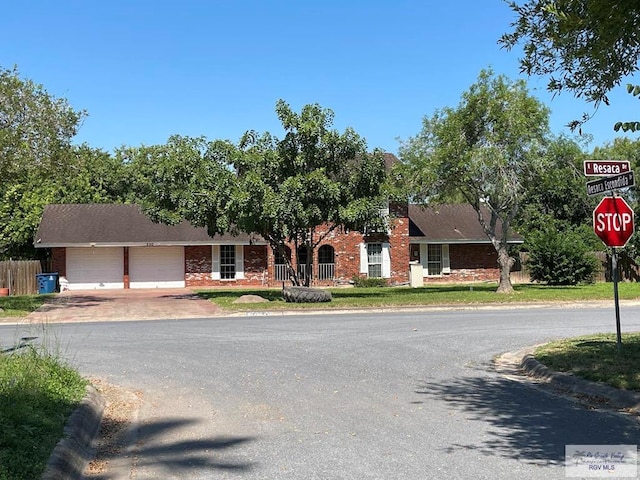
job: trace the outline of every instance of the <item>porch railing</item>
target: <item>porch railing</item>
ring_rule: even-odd
[[[335,279],[335,263],[329,264],[318,264],[318,275],[317,279],[322,281]],[[281,282],[282,281],[288,281],[289,277],[286,265],[282,264],[276,264],[274,267],[274,275],[275,281]],[[306,265],[298,265],[297,271],[300,277],[303,278],[306,270]]]
[[[275,270],[274,274],[276,282],[277,281],[288,281],[289,279],[287,270],[287,266],[283,264],[276,264],[275,266]]]
[[[318,265],[318,280],[333,280],[335,275],[335,263],[323,263]]]

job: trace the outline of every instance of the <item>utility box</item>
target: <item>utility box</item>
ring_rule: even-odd
[[[410,262],[410,287],[415,288],[421,287],[424,285],[423,270],[422,265],[418,262]]]

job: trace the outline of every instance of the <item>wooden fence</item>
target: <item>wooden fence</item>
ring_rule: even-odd
[[[9,288],[10,295],[33,295],[38,293],[38,285],[36,275],[42,273],[42,269],[40,261],[36,260],[25,260],[13,261],[0,261],[0,288]]]
[[[640,267],[627,257],[620,256],[618,264],[619,266],[619,275],[620,281],[640,281]],[[530,283],[531,281],[527,262],[529,255],[525,252],[521,252],[514,268],[511,274],[511,279],[513,283]],[[599,267],[594,276],[594,282],[604,282],[612,280],[611,273],[611,261],[606,252],[594,252],[593,254],[598,260]]]

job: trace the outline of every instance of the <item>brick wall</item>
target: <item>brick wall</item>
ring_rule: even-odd
[[[51,271],[58,273],[60,277],[66,276],[66,247],[55,247],[51,249]]]
[[[268,280],[267,261],[267,255],[268,247],[265,245],[249,245],[244,247],[244,272],[245,278],[242,282],[253,285],[261,285],[266,284]]]
[[[338,283],[348,283],[355,276],[367,276],[360,273],[360,244],[378,242],[390,243],[391,276],[388,280],[390,285],[405,283],[409,281],[409,238],[408,234],[409,226],[408,218],[396,218],[389,234],[379,234],[364,236],[359,232],[336,229],[327,233],[328,229],[317,228],[317,236],[327,235],[315,251],[313,263],[314,278],[312,284],[319,286],[329,286]],[[329,245],[334,248],[335,280],[320,281],[317,277],[319,269],[318,260],[318,249],[324,245]],[[277,286],[282,283],[275,280],[275,256],[269,247],[268,266],[268,286]],[[288,244],[289,248],[292,252],[292,261],[296,269],[294,248],[293,244]]]
[[[497,262],[497,253],[492,245],[482,244],[450,244],[449,250],[451,273],[439,278],[429,278],[424,281],[431,282],[463,282],[486,281],[499,281],[499,270]]]
[[[197,246],[187,246],[184,248],[185,268],[185,282],[187,287],[196,286],[207,286],[211,280],[212,270],[212,247],[209,245],[201,245]]]
[[[245,278],[236,280],[212,280],[212,248],[209,244],[201,246],[189,246],[185,247],[185,283],[187,287],[224,287],[247,286],[261,286],[265,284],[266,270],[266,257],[267,247],[263,245],[246,245],[243,247],[244,265],[244,272]]]

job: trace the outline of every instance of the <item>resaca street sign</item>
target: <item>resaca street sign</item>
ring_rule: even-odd
[[[584,172],[585,176],[610,176],[622,174],[631,171],[630,162],[626,160],[586,160],[584,163]]]

